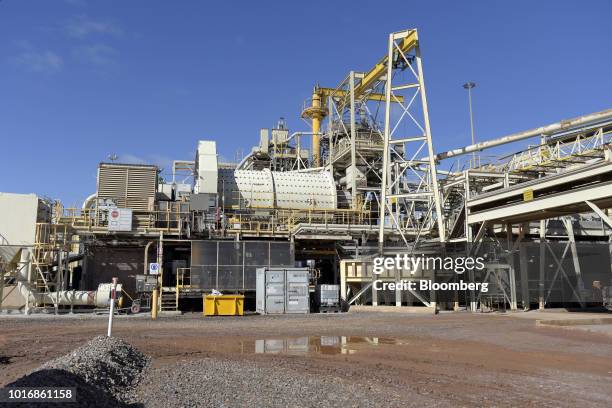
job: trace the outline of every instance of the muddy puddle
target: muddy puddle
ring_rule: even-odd
[[[320,354],[334,355],[335,354],[353,354],[364,348],[373,347],[386,344],[389,345],[403,345],[408,343],[395,338],[379,337],[334,336],[308,336],[306,337],[280,338],[259,339],[250,343],[255,346],[251,349],[249,344],[244,344],[243,351],[248,353],[252,349],[255,354],[286,354],[297,355]]]

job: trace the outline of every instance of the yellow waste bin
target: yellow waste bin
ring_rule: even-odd
[[[204,310],[203,314],[206,316],[241,316],[245,313],[243,312],[244,302],[244,295],[204,295]]]

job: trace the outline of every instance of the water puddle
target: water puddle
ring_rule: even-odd
[[[340,354],[353,354],[363,347],[375,347],[381,345],[402,345],[407,344],[407,342],[392,338],[380,337],[337,336],[336,336],[310,336],[305,337],[274,339],[259,339],[255,341],[255,354],[283,354],[296,355],[319,354],[329,355]]]

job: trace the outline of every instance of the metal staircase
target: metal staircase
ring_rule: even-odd
[[[178,292],[173,288],[167,287],[163,287],[161,294],[161,312],[168,311],[178,311]]]

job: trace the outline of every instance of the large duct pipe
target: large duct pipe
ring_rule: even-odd
[[[314,114],[312,117],[312,130],[313,134],[312,136],[313,166],[316,167],[320,166],[321,163],[320,158],[320,137],[319,135],[322,118],[322,115],[318,114]],[[316,93],[312,97],[312,105],[313,109],[321,109],[321,96]]]
[[[474,144],[464,147],[440,153],[436,156],[437,161],[466,154],[518,141],[537,136],[549,134],[558,131],[591,123],[595,123],[605,120],[612,119],[612,109],[606,110],[590,114],[567,120],[563,120],[552,124],[521,132],[512,134],[499,138]]]
[[[29,303],[40,304],[56,304],[66,306],[74,305],[75,306],[85,306],[106,307],[110,306],[110,294],[112,284],[108,283],[101,283],[96,291],[87,291],[67,290],[55,292],[40,293],[33,289],[25,282],[18,282],[18,288],[19,292]],[[121,294],[121,284],[117,284],[117,293]]]
[[[251,152],[244,157],[236,167],[236,170],[241,170],[249,159],[253,156],[253,152]]]
[[[97,193],[93,193],[84,200],[82,207],[83,210],[87,209],[91,207],[93,203],[93,200],[95,200],[97,196]]]
[[[323,106],[322,94],[319,89],[315,86],[312,97],[310,106],[305,108],[302,113],[302,118],[310,118],[312,122],[311,124],[312,128],[312,149],[313,167],[319,167],[321,164],[320,134],[321,122],[327,113]]]

